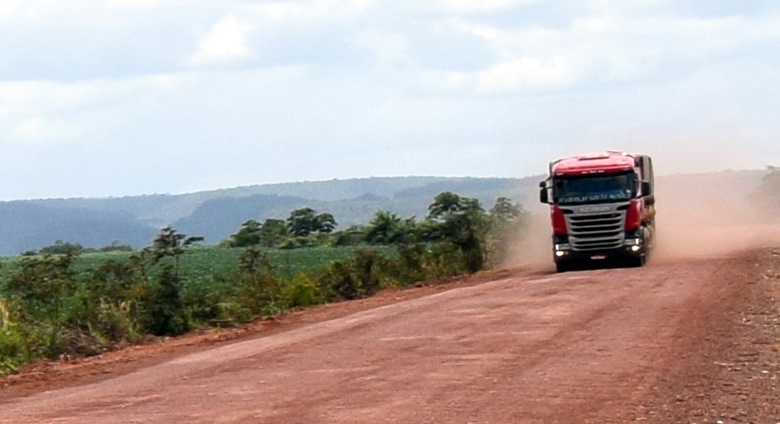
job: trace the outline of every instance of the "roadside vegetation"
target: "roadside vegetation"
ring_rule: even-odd
[[[763,178],[760,185],[753,194],[753,199],[759,210],[769,222],[775,223],[780,222],[780,167],[774,166],[767,166],[767,173]]]
[[[88,249],[62,240],[37,251],[29,251],[0,263],[0,376],[16,372],[21,364],[38,359],[92,355],[162,336],[175,336],[194,329],[234,325],[278,314],[290,309],[370,296],[387,287],[403,287],[481,271],[504,261],[509,242],[521,233],[527,216],[521,206],[504,197],[499,198],[488,212],[477,200],[445,191],[434,198],[424,219],[404,218],[388,211],[378,211],[367,225],[338,230],[335,216],[308,208],[293,210],[287,219],[246,220],[236,232],[218,246],[201,246],[202,237],[185,235],[169,227],[163,228],[148,247],[138,251],[116,241],[102,249]]]

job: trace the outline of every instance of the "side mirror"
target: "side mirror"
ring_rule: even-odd
[[[548,190],[545,185],[545,182],[542,182],[538,185],[540,186],[539,193],[539,199],[541,203],[547,204],[549,203]]]
[[[548,204],[550,203],[549,194],[549,189],[548,185],[551,179],[549,178],[545,180],[538,183],[539,190],[539,199],[541,203]]]
[[[645,200],[645,204],[649,206],[654,205],[655,201],[655,197],[653,192],[651,182],[642,182],[641,185],[642,195]]]
[[[548,196],[547,189],[540,189],[539,195],[539,199],[541,203],[548,204],[549,202]]]
[[[641,186],[642,194],[644,197],[651,196],[655,193],[652,192],[652,186],[650,182],[643,181],[642,183],[641,181]]]

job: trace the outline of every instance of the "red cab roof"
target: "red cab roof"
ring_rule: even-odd
[[[551,174],[556,176],[567,175],[599,174],[602,173],[608,174],[617,173],[633,169],[635,165],[635,157],[626,153],[614,152],[604,153],[589,154],[559,159],[551,164]]]

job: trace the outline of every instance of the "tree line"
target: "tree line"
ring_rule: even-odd
[[[378,210],[367,225],[350,227],[336,232],[337,223],[331,213],[320,213],[309,207],[294,210],[286,220],[269,218],[262,222],[252,219],[245,221],[238,230],[221,244],[230,247],[249,247],[290,248],[327,245],[333,246],[364,245],[407,245],[417,243],[429,243],[446,242],[471,255],[473,263],[469,268],[471,272],[481,269],[485,260],[490,259],[494,262],[503,259],[507,242],[506,238],[525,221],[526,212],[521,205],[514,203],[508,197],[499,197],[491,209],[486,212],[478,200],[449,192],[443,192],[436,196],[428,208],[428,215],[419,223],[415,217],[403,218],[390,211]]]

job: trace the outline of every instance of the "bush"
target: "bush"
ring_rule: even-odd
[[[284,289],[282,294],[284,304],[290,308],[311,306],[323,303],[322,293],[317,284],[306,274],[298,274],[293,279]]]
[[[319,278],[322,286],[331,300],[350,300],[373,295],[382,288],[382,282],[383,278],[392,279],[392,276],[382,271],[383,267],[388,267],[389,263],[382,258],[377,252],[369,250],[358,250],[353,259],[333,262],[323,270]]]
[[[0,327],[0,377],[14,373],[18,370],[18,365],[30,359],[25,353],[26,349],[26,341],[22,335],[14,329],[9,327],[4,329]]]
[[[280,280],[272,274],[273,269],[270,262],[264,253],[254,248],[249,248],[239,257],[239,285],[237,291],[237,303],[245,307],[255,316],[261,316],[276,315],[272,310],[278,309],[282,285]],[[269,308],[269,304],[274,306]]]
[[[158,336],[172,336],[181,334],[188,329],[181,298],[181,282],[172,264],[164,264],[160,269],[157,277],[142,305],[142,327],[145,331]]]
[[[205,324],[215,324],[224,325],[225,321],[241,315],[242,317],[248,314],[235,314],[231,312],[235,309],[231,304],[232,287],[225,276],[210,276],[208,279],[189,281],[183,290],[182,299],[186,311],[187,321],[196,327]],[[239,322],[243,322],[244,318],[236,318]]]

